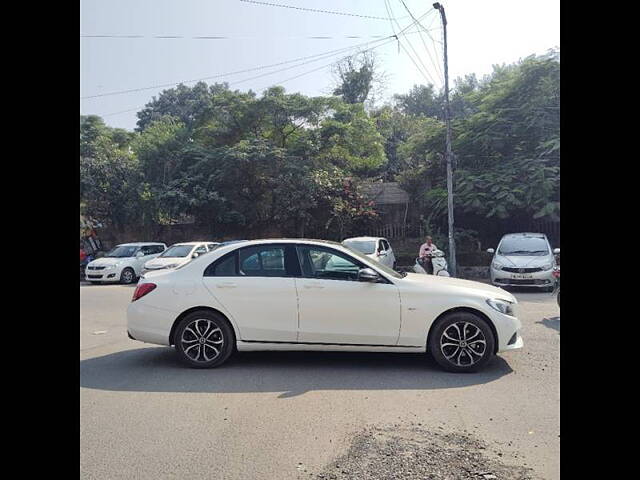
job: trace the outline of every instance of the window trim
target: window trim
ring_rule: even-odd
[[[378,270],[370,266],[363,263],[358,259],[345,252],[340,251],[328,246],[312,244],[296,243],[295,246],[296,248],[296,258],[299,264],[300,260],[297,251],[299,247],[313,248],[326,251],[335,255],[345,257],[361,268],[369,268],[374,270],[379,275],[381,280],[375,283],[382,284],[388,284],[395,285],[385,275]],[[317,280],[319,281],[324,280],[345,282],[368,283],[366,282],[360,282],[357,280],[346,280],[335,278],[320,278],[307,276],[305,275],[301,265],[300,266],[300,278]]]
[[[206,274],[210,269],[215,270],[216,267],[230,256],[235,255],[235,275],[231,276],[218,276],[221,278],[292,278],[298,278],[302,276],[302,272],[297,257],[294,244],[272,243],[274,244],[260,244],[240,247],[230,252],[215,260],[204,269],[203,277],[219,277],[216,275]],[[281,248],[284,253],[284,258],[285,276],[278,275],[276,276],[270,275],[240,275],[240,251],[251,248],[261,248],[268,249]],[[291,264],[291,254],[295,259],[295,266]]]

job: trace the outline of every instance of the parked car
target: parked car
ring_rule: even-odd
[[[519,286],[543,289],[547,291],[553,291],[555,283],[553,275],[553,270],[556,264],[555,255],[560,253],[560,249],[552,250],[547,238],[543,233],[511,233],[503,236],[499,243],[497,251],[491,248],[486,251],[494,254],[491,264],[490,271],[491,280],[494,285],[502,287],[509,286]]]
[[[129,243],[117,245],[115,248],[102,257],[92,261],[87,266],[85,272],[85,278],[92,283],[96,284],[104,282],[119,282],[125,284],[133,283],[141,275],[143,266],[147,261],[156,257],[166,250],[166,244],[157,242],[142,242],[138,243]]]
[[[149,272],[138,284],[127,312],[129,337],[134,340],[175,347],[183,361],[195,368],[216,367],[225,362],[233,351],[274,350],[366,351],[414,353],[428,351],[443,368],[457,372],[473,371],[483,366],[498,352],[521,348],[523,343],[520,333],[521,324],[514,310],[517,300],[509,292],[486,284],[453,278],[397,272],[363,254],[335,242],[294,239],[249,240],[220,247],[175,269]]]
[[[161,269],[174,268],[190,261],[195,258],[216,248],[220,244],[217,242],[185,242],[172,245],[157,257],[146,262],[143,267],[142,274],[152,271]]]
[[[379,237],[355,237],[343,240],[343,245],[362,253],[374,260],[382,264],[394,269],[396,268],[396,259],[393,251],[387,239]]]

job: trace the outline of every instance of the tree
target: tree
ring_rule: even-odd
[[[341,97],[344,102],[351,104],[364,103],[372,90],[374,82],[379,81],[380,77],[376,75],[376,61],[373,52],[362,52],[362,53],[348,57],[337,64],[333,70],[338,80],[338,84],[332,93]]]

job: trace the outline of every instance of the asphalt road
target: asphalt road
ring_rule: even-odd
[[[559,363],[560,331],[559,310],[554,297],[547,293],[517,293],[525,348],[499,355],[483,372],[462,375],[443,372],[428,358],[411,354],[311,353],[241,353],[220,369],[196,370],[182,367],[172,349],[129,340],[126,335],[126,307],[134,291],[132,286],[108,285],[81,285],[80,346],[81,479],[225,478],[238,479],[353,478],[339,464],[347,452],[355,452],[368,431],[400,432],[408,441],[465,436],[464,445],[485,445],[472,452],[468,446],[457,451],[499,462],[506,469],[516,466],[530,468],[536,478],[559,479]],[[517,478],[496,472],[497,478]],[[366,478],[396,478],[383,474]]]

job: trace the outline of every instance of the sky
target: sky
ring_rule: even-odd
[[[397,93],[405,93],[415,84],[433,83],[437,88],[442,87],[442,32],[440,19],[430,0],[403,0],[409,10],[429,32],[420,35],[416,26],[408,28],[406,37],[400,35],[400,42],[387,38],[413,22],[401,0],[387,0],[396,23],[389,22],[385,0],[255,0],[303,8],[341,12],[360,16],[338,15],[265,5],[237,0],[81,0],[80,49],[80,115],[94,114],[102,116],[108,125],[132,130],[136,124],[136,112],[168,86],[158,86],[183,82],[190,87],[196,83],[190,80],[212,77],[207,83],[227,81],[231,88],[259,92],[273,85],[282,85],[289,92],[300,92],[309,96],[330,94],[335,82],[331,64],[360,49],[373,48],[386,79],[383,91],[375,103],[381,104]],[[440,0],[446,11],[450,86],[455,78],[474,72],[479,78],[492,72],[492,65],[515,62],[532,54],[544,54],[548,49],[560,46],[560,0]],[[90,98],[85,97],[131,89],[145,89],[121,94]],[[285,62],[327,52],[327,56],[310,58],[291,63]],[[282,64],[271,68],[255,69],[277,63]],[[185,38],[156,38],[174,36]]]

